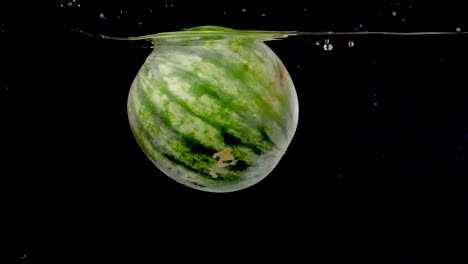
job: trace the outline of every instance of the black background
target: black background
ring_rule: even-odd
[[[126,115],[126,100],[131,82],[151,50],[141,43],[106,40],[78,33],[72,29],[119,37],[143,35],[202,25],[216,25],[245,29],[353,32],[358,31],[462,31],[468,29],[467,12],[460,1],[346,1],[293,1],[273,3],[266,1],[220,1],[215,4],[207,1],[74,1],[0,3],[0,94],[2,146],[1,186],[7,238],[11,262],[31,263],[33,243],[40,253],[51,251],[68,259],[86,258],[92,248],[107,263],[173,263],[164,259],[186,258],[195,261],[249,260],[251,255],[265,261],[287,257],[286,263],[309,262],[324,258],[331,263],[335,259],[399,263],[419,263],[428,259],[437,259],[446,263],[466,263],[466,247],[468,152],[467,94],[468,38],[464,35],[402,36],[360,36],[294,37],[267,43],[284,62],[295,84],[299,99],[299,126],[289,150],[269,177],[251,188],[228,194],[205,193],[185,187],[163,175],[144,155],[133,138]],[[65,246],[65,250],[44,246],[48,241]],[[333,50],[323,50],[325,38],[333,44]]]

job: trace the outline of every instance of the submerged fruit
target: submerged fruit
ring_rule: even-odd
[[[133,133],[142,150],[157,167],[168,176],[182,184],[200,190],[212,192],[229,192],[244,189],[257,183],[267,176],[276,166],[288,147],[296,130],[298,119],[298,104],[296,92],[292,81],[286,69],[280,60],[263,41],[293,34],[289,32],[235,30],[219,27],[208,26],[194,28],[179,32],[163,33],[133,39],[152,39],[154,48],[134,80],[128,98],[128,116]]]

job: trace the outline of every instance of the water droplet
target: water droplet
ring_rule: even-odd
[[[348,46],[350,47],[354,47],[354,41],[350,40],[349,39]]]
[[[308,11],[308,9],[306,8],[302,9],[305,11]]]
[[[396,10],[395,12],[394,10],[392,13],[393,16],[396,16],[397,14]]]
[[[459,27],[457,27],[456,30],[457,32],[461,32],[461,28]]]
[[[359,24],[358,26],[359,28],[363,28],[363,24]]]
[[[242,12],[246,12],[248,10],[246,8],[242,8]]]
[[[137,24],[141,26],[143,23],[142,21],[141,21]]]
[[[333,45],[331,44],[324,44],[323,48],[325,49],[323,50],[329,51],[333,49]]]
[[[225,15],[228,13],[226,12],[222,13]]]
[[[327,44],[329,43],[329,39],[325,39],[324,43],[325,41],[325,44]]]
[[[266,16],[265,13],[262,13],[261,16],[264,16],[262,17]]]
[[[102,13],[100,13],[99,17],[102,19],[106,19],[105,15]]]
[[[80,4],[76,5],[79,7],[80,7]]]
[[[401,18],[401,21],[404,22],[407,20],[405,18]]]
[[[378,102],[374,102],[374,106],[378,106]]]
[[[68,5],[69,7],[72,6],[72,2],[68,2]]]
[[[318,41],[316,41],[316,45],[319,46],[320,44],[320,42]]]
[[[63,4],[60,4],[61,7],[63,7]]]

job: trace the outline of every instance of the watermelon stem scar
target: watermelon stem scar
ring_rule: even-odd
[[[298,121],[298,100],[294,85],[288,72],[279,58],[264,42],[298,34],[294,31],[276,31],[238,30],[215,26],[200,26],[176,32],[166,32],[138,37],[116,38],[99,35],[101,38],[119,40],[147,40],[152,42],[153,51],[147,58],[134,79],[129,92],[127,106],[128,119],[134,136],[139,146],[153,164],[167,176],[184,185],[198,190],[217,193],[238,191],[249,187],[263,180],[277,165],[289,146],[295,133]]]

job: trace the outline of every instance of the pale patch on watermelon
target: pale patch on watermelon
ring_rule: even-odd
[[[231,148],[226,148],[221,151],[214,154],[213,153],[213,158],[219,158],[219,159],[215,166],[220,167],[218,168],[223,168],[230,165],[235,165],[237,161],[234,156],[231,152]],[[228,161],[228,163],[225,163],[225,161]]]

